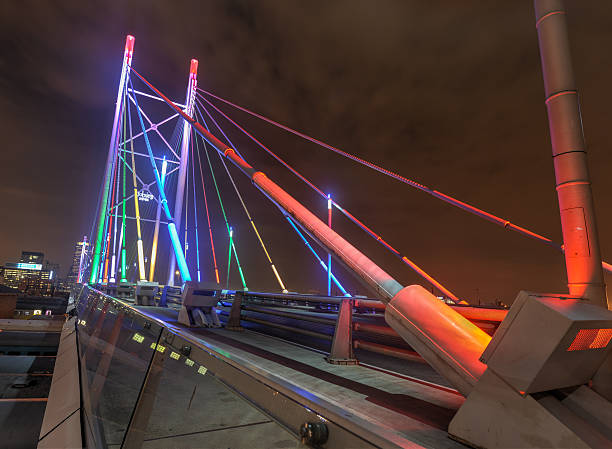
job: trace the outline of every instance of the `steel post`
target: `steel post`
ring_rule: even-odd
[[[184,120],[183,125],[183,132],[181,144],[180,160],[174,210],[174,221],[178,232],[180,232],[184,196],[188,164],[190,136],[191,134],[191,124]],[[191,61],[186,100],[186,107],[184,112],[193,118],[197,79],[198,60],[192,59]],[[170,252],[170,258],[168,276],[168,285],[174,286],[176,263],[175,253]]]
[[[566,267],[570,294],[584,298],[593,304],[608,307],[602,269],[602,264],[584,140],[580,111],[579,100],[572,68],[564,4],[562,0],[535,0],[536,25],[539,43],[552,148],[558,198],[565,252]]]
[[[241,316],[242,302],[243,296],[243,292],[236,291],[230,311],[228,320],[225,326],[227,330],[241,331],[245,329],[240,325]]]

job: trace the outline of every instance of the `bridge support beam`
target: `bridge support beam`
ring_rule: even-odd
[[[582,297],[591,303],[607,308],[611,305],[607,301],[597,229],[580,112],[580,107],[571,62],[565,10],[563,0],[535,0],[536,25],[539,43],[552,148],[557,190],[561,219],[569,291],[571,295]]]

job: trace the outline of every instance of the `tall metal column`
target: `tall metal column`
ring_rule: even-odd
[[[327,275],[327,295],[331,297],[332,277],[332,257],[331,252],[328,252]],[[327,196],[328,220],[328,225],[331,230],[332,224],[332,201],[329,193]]]
[[[558,198],[565,252],[566,267],[570,294],[582,297],[594,304],[608,307],[602,269],[598,235],[596,223],[581,120],[579,100],[572,69],[565,10],[563,0],[535,0],[536,25],[539,43],[552,148]]]
[[[99,210],[99,215],[97,219],[97,230],[95,235],[94,252],[89,283],[96,283],[98,278],[103,237],[107,212],[107,206],[110,187],[113,164],[117,156],[119,129],[119,121],[122,108],[125,88],[128,72],[128,67],[131,63],[133,52],[135,38],[128,34],[126,41],[122,68],[116,103],[115,113],[104,177],[104,185]]]
[[[183,132],[181,146],[180,161],[175,202],[174,213],[174,219],[177,229],[180,233],[184,194],[187,172],[191,126],[186,120],[183,124]],[[193,118],[195,98],[197,83],[197,76],[198,60],[192,58],[191,62],[187,92],[185,113]],[[176,263],[175,253],[171,253],[170,258],[168,277],[168,285],[174,286]]]

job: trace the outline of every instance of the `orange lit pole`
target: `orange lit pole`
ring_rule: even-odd
[[[606,295],[592,193],[580,113],[580,106],[572,69],[565,10],[563,0],[535,0],[536,24],[539,43],[551,140],[564,245],[567,275],[570,294],[585,298],[590,302],[605,307],[609,307]]]

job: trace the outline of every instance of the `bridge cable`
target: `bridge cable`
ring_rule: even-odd
[[[238,189],[230,173],[223,157],[218,153],[219,158],[220,158],[242,204],[246,214],[253,226],[255,232],[268,259],[276,277],[284,292],[287,291],[278,274],[261,238]],[[310,250],[318,261],[323,267],[327,274],[328,268],[324,263],[300,231],[281,208],[281,212],[285,215],[293,229],[304,243]],[[237,149],[223,130],[205,106],[196,97],[196,101],[224,137],[232,148],[240,155]],[[334,282],[345,296],[351,296],[335,277],[332,272],[331,276]]]
[[[134,197],[134,202],[136,222],[137,238],[138,271],[140,281],[144,281],[146,280],[143,243],[142,238],[140,214],[138,194],[138,188],[136,174],[134,147],[134,141],[132,137],[132,126],[130,109],[128,106],[128,118],[130,138],[131,163],[132,169],[132,174]],[[140,108],[138,104],[135,105],[138,111]]]
[[[445,287],[411,260],[404,256],[398,251],[367,226],[339,205],[336,201],[332,199],[332,204],[346,216],[351,221],[363,230],[389,251],[397,257],[414,271],[433,285],[441,292],[455,302],[463,302],[453,293]],[[327,200],[327,195],[320,189],[267,147],[251,134],[211,103],[204,97],[200,95],[203,100],[215,109],[218,113],[235,126],[254,142],[313,189],[321,196]]]
[[[196,88],[201,92],[226,104],[304,139],[368,167],[385,175],[393,178],[401,182],[431,195],[445,202],[493,223],[549,245],[564,253],[564,247],[548,238],[520,226],[516,225],[505,219],[501,218],[455,198],[393,172],[342,150],[291,128],[262,115],[227,100],[201,88]],[[602,267],[608,272],[612,272],[612,265],[602,260]]]
[[[286,294],[287,290],[274,264],[261,236],[249,211],[237,186],[231,174],[223,157],[217,152],[218,155],[236,193],[247,217],[256,235],[261,247],[264,252],[269,264],[282,291]],[[201,107],[209,118],[220,132],[232,148],[236,149],[236,148],[220,126],[205,107],[200,104]]]
[[[380,241],[386,245],[390,249],[396,252],[399,256],[403,262],[407,264],[414,269],[419,269],[418,273],[426,279],[455,302],[465,303],[465,301],[460,300],[438,282],[422,270],[406,257],[401,257],[398,252],[385,242],[380,239]],[[171,102],[165,96],[141,75],[130,67],[130,70],[136,74],[147,86],[166,101],[170,106]],[[258,141],[247,132],[228,117],[226,115],[219,111],[221,114],[237,126],[253,140],[257,142],[261,146],[269,152],[273,154],[270,150]],[[173,108],[178,112],[182,112],[175,106]],[[199,125],[195,119],[189,119],[194,122]],[[186,116],[182,114],[184,120],[187,120]],[[210,131],[207,128],[206,132],[210,135]],[[144,130],[144,125],[141,120],[142,126]],[[203,142],[205,142],[204,136],[202,138]],[[205,150],[207,149],[205,144],[204,146]],[[216,149],[217,151],[221,151],[220,149]],[[204,125],[207,126],[205,122],[204,120]],[[214,108],[218,111],[216,107]],[[214,136],[211,134],[212,138]],[[276,156],[279,160],[278,156]],[[207,155],[208,158],[208,152]],[[209,161],[210,164],[210,158]]]
[[[204,179],[201,161],[199,146],[197,137],[198,137],[197,133],[194,133],[194,137],[196,148],[196,152],[198,159],[199,170],[201,178],[203,196],[208,226],[209,235],[210,239],[212,256],[216,282],[219,284],[220,282],[219,274],[213,239],[212,228],[209,211]]]
[[[197,278],[198,282],[201,282],[200,259],[199,245],[198,224],[197,201],[196,193],[195,162],[195,153],[194,149],[193,136],[190,140],[190,144],[192,176],[193,201],[194,213],[195,234],[196,254],[196,260]],[[196,134],[190,126],[190,133]]]
[[[122,183],[122,222],[120,239],[121,255],[121,275],[120,282],[127,282],[126,271],[126,234],[125,236],[126,228],[126,182],[127,162],[123,158]],[[124,141],[125,139],[125,127],[126,125],[124,121]],[[124,153],[125,155],[125,143],[123,146]]]
[[[151,165],[155,176],[155,180],[162,200],[163,209],[168,223],[168,230],[177,262],[181,273],[181,277],[184,282],[191,281],[191,277],[183,254],[182,249],[174,221],[169,209],[166,196],[163,187],[161,187],[161,180],[147,133],[145,127],[141,112],[135,97],[136,109],[141,127],[144,133],[144,138]],[[129,78],[130,85],[133,89],[131,78]]]
[[[117,263],[117,234],[118,214],[120,191],[120,181],[122,165],[118,156],[117,161],[118,168],[117,170],[116,181],[117,201],[114,207],[113,206],[114,212],[113,247],[111,266],[111,271],[109,280],[112,282],[116,282]],[[125,131],[125,107],[122,116],[122,133],[120,137],[120,141],[124,141]],[[118,153],[122,152],[121,147],[124,145],[120,144],[119,146]],[[125,91],[124,93],[124,102],[125,100]]]
[[[301,239],[305,245],[311,252],[315,257],[323,269],[327,274],[328,270],[328,266],[321,258],[300,230],[290,215],[285,212],[281,209],[285,217],[291,226],[295,231]],[[351,296],[346,290],[340,283],[332,271],[331,275],[331,279],[344,295],[349,297]]]
[[[105,238],[105,242],[102,259],[103,263],[101,268],[102,274],[102,279],[104,283],[108,283],[108,268],[110,248],[113,220],[112,211],[115,199],[115,180],[117,176],[118,164],[118,157],[113,162],[112,174],[111,176],[112,192],[109,198],[109,207],[107,207],[107,213],[105,229],[106,233]],[[116,151],[118,152],[118,147]]]
[[[205,140],[202,139],[203,146],[209,167],[211,175],[215,188],[228,233],[228,237],[231,233],[231,230],[223,204],[219,188],[217,183]],[[231,252],[233,248],[236,259],[239,272],[243,286],[244,290],[247,290],[246,282],[244,276],[238,257],[234,242],[230,238],[230,246],[229,251]],[[204,125],[208,128],[206,122],[201,118]],[[229,268],[228,270],[228,283],[229,281]],[[199,112],[196,107],[196,112]]]

